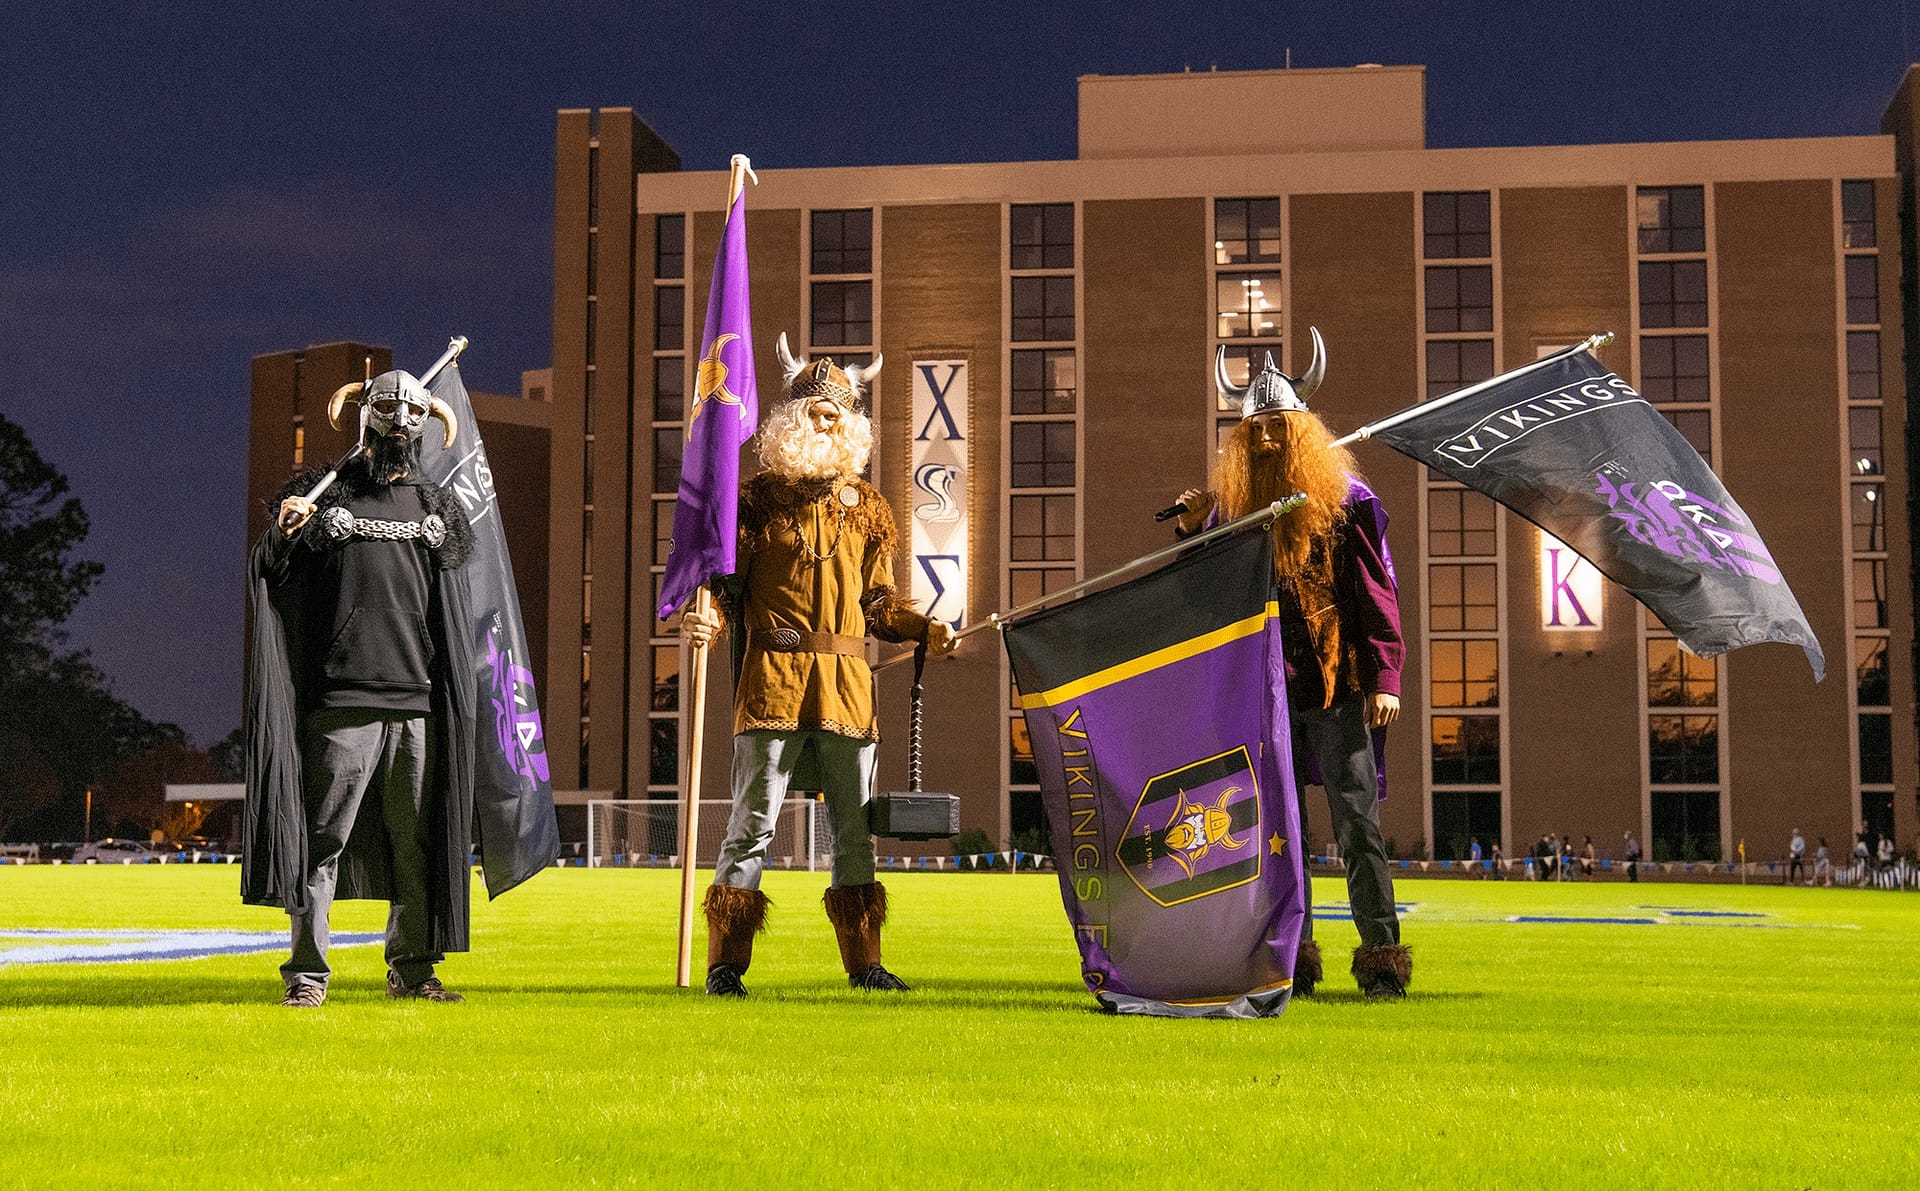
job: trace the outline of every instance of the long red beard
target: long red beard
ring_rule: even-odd
[[[1227,516],[1236,517],[1301,491],[1308,496],[1307,504],[1274,520],[1275,570],[1282,579],[1305,571],[1316,541],[1330,538],[1341,516],[1351,476],[1358,475],[1350,451],[1333,445],[1331,432],[1312,412],[1285,413],[1286,443],[1262,443],[1253,422],[1241,422],[1219,453],[1214,486]]]

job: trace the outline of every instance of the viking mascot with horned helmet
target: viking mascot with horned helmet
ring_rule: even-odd
[[[824,900],[851,986],[870,991],[906,991],[907,985],[881,965],[881,928],[887,916],[886,890],[875,878],[875,858],[865,810],[873,789],[878,740],[865,638],[926,644],[936,654],[953,649],[952,629],[919,613],[894,589],[893,558],[897,542],[893,513],[879,491],[861,479],[872,449],[872,426],[857,405],[882,360],[863,366],[793,358],[784,333],[776,344],[787,393],[760,428],[755,441],[763,471],[741,487],[737,573],[717,585],[718,606],[729,624],[737,667],[731,815],[705,907],[709,933],[707,994],[742,997],[756,933],[764,928],[769,902],[759,886],[780,809],[797,769],[815,776],[822,790],[833,844],[832,875]],[[683,630],[696,647],[713,639],[722,615],[687,614]]]
[[[327,999],[328,911],[336,897],[389,901],[386,951],[388,997],[439,1002],[460,1001],[433,973],[446,952],[467,950],[473,810],[475,695],[470,683],[466,564],[473,541],[472,527],[456,496],[421,476],[420,444],[429,419],[440,421],[443,446],[452,446],[457,430],[454,412],[409,372],[391,371],[338,389],[328,413],[336,430],[347,402],[360,405],[357,445],[332,473],[314,468],[293,477],[271,503],[276,516],[250,557],[251,637],[248,667],[243,895],[248,903],[285,907],[291,918],[292,954],[281,968],[285,1006],[315,1009]],[[510,837],[479,840],[491,867],[503,849],[536,869],[549,858],[521,856],[522,840]],[[465,341],[458,340],[429,376],[450,362]]]
[[[1305,830],[1304,781],[1316,773],[1326,792],[1334,834],[1345,860],[1351,907],[1362,945],[1353,953],[1352,973],[1368,997],[1403,997],[1411,974],[1410,952],[1401,943],[1392,883],[1377,812],[1381,789],[1374,737],[1398,716],[1403,647],[1392,562],[1385,540],[1387,517],[1377,497],[1359,478],[1351,455],[1306,404],[1325,376],[1326,355],[1320,334],[1312,329],[1313,361],[1298,380],[1281,372],[1270,356],[1244,389],[1228,380],[1224,346],[1216,355],[1216,382],[1223,396],[1240,402],[1243,418],[1217,456],[1212,492],[1190,489],[1180,497],[1179,536],[1194,534],[1215,510],[1232,519],[1300,492],[1306,504],[1274,520],[1275,582],[1280,611],[1293,753],[1300,776],[1300,820]],[[1294,976],[1295,995],[1310,995],[1322,972],[1309,911]]]

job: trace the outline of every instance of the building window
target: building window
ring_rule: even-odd
[[[685,310],[684,286],[660,286],[655,289],[655,349],[665,351],[680,351],[684,349],[685,329]]]
[[[648,721],[650,738],[648,783],[654,786],[673,786],[679,783],[678,747],[678,722],[672,718],[652,718]]]
[[[1428,397],[1440,396],[1494,376],[1493,342],[1489,339],[1429,340],[1426,345],[1426,393]]]
[[[1431,723],[1431,771],[1433,784],[1491,784],[1500,782],[1499,718],[1495,716],[1433,716]]]
[[[1638,246],[1641,253],[1705,252],[1704,192],[1701,186],[1676,187],[1640,188],[1637,193]]]
[[[1852,324],[1874,324],[1879,322],[1878,257],[1870,255],[1845,257],[1844,267],[1847,323]]]
[[[1863,783],[1878,784],[1890,783],[1893,779],[1891,731],[1891,715],[1875,713],[1858,715],[1859,780]]]
[[[1869,180],[1849,180],[1842,183],[1843,246],[1848,249],[1871,248],[1877,245],[1876,231],[1874,183]]]
[[[830,275],[871,273],[872,269],[872,210],[867,208],[846,210],[814,211],[811,216],[811,273]]]
[[[1489,556],[1496,553],[1496,511],[1493,502],[1478,494],[1464,489],[1436,489],[1429,492],[1429,553],[1436,557],[1469,556]]]
[[[1426,331],[1432,333],[1490,331],[1493,327],[1493,300],[1491,266],[1444,266],[1426,268],[1425,273]]]
[[[1423,196],[1423,256],[1430,259],[1483,258],[1491,256],[1490,192],[1429,193]]]
[[[1886,561],[1881,559],[1854,559],[1853,564],[1853,600],[1856,628],[1887,628]]]
[[[1025,349],[1011,352],[1011,385],[1010,412],[1015,415],[1072,414],[1076,408],[1076,368],[1074,351],[1062,349]]]
[[[1277,198],[1259,199],[1216,199],[1215,204],[1215,265],[1233,265],[1277,262],[1281,259],[1279,203]]]
[[[850,282],[814,282],[811,287],[811,344],[817,348],[872,343],[872,316],[871,281]]]
[[[1071,203],[1059,204],[1014,204],[1009,210],[1010,266],[1014,270],[1037,269],[1072,269],[1074,265],[1074,209]]]
[[[1648,328],[1683,327],[1705,327],[1707,323],[1707,296],[1706,263],[1702,261],[1640,261],[1639,266],[1641,325]]]
[[[1717,782],[1719,776],[1718,715],[1665,715],[1648,716],[1650,778],[1653,784],[1708,783]]]
[[[1721,854],[1719,827],[1719,794],[1715,791],[1674,791],[1654,790],[1651,795],[1652,827],[1652,859],[1659,862],[1678,861],[1719,861]]]
[[[683,419],[685,412],[684,358],[678,355],[655,358],[654,411],[653,420],[657,422],[677,422]]]
[[[1012,277],[1012,339],[1025,342],[1042,341],[1069,341],[1075,337],[1074,279],[1070,276]]]
[[[1071,421],[1046,421],[1042,422],[1016,422],[1011,425],[1011,485],[1018,488],[1074,487],[1076,467],[1076,425]]]
[[[1878,331],[1848,331],[1846,338],[1848,375],[1847,380],[1847,396],[1849,400],[1879,400],[1882,396],[1881,382],[1880,337]]]
[[[1075,582],[1073,569],[1060,567],[1014,569],[1009,572],[1010,592],[1010,606],[1018,608],[1071,586]]]
[[[1497,569],[1494,564],[1443,564],[1430,567],[1430,624],[1433,631],[1468,631],[1495,632],[1498,628]]]
[[[680,651],[677,645],[657,646],[651,648],[653,681],[650,705],[651,710],[657,712],[672,712],[679,710],[680,662]]]
[[[664,564],[668,556],[672,540],[672,529],[676,502],[672,499],[654,502],[653,509],[654,561]]]
[[[1641,340],[1641,394],[1650,401],[1708,403],[1711,397],[1708,340],[1704,335],[1643,336]]]
[[[1455,640],[1435,640],[1431,644],[1431,702],[1433,707],[1462,708],[1490,708],[1499,706],[1499,672],[1498,643],[1494,640]]]
[[[677,280],[685,278],[685,216],[678,214],[656,216],[656,252],[654,278]]]
[[[1070,562],[1075,558],[1074,518],[1075,497],[1071,495],[1015,495],[1010,497],[1011,515],[1011,560],[1018,562]]]
[[[1850,515],[1852,538],[1852,549],[1857,552],[1879,552],[1887,549],[1885,530],[1884,487],[1880,482],[1853,483],[1850,487]]]
[[[677,426],[654,429],[654,470],[652,492],[660,494],[676,494],[679,487],[683,446],[683,431]]]
[[[1249,273],[1218,273],[1215,278],[1217,321],[1216,334],[1218,338],[1261,338],[1279,336],[1280,328],[1282,274],[1278,270]]]
[[[1855,640],[1856,703],[1862,707],[1889,707],[1890,685],[1888,671],[1888,639],[1883,637],[1862,637]]]
[[[1501,840],[1501,796],[1499,790],[1435,790],[1432,795],[1432,835],[1435,859],[1459,861],[1469,859],[1471,845],[1477,842],[1482,846],[1483,856],[1489,855],[1493,844]]]
[[[1710,410],[1662,409],[1661,413],[1687,441],[1711,468],[1713,458],[1711,435],[1712,418]]]
[[[1683,649],[1676,639],[1650,637],[1646,640],[1648,696],[1649,705],[1657,707],[1713,707],[1717,702],[1717,669],[1715,663]]]

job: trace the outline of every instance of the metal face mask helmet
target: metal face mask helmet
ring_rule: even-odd
[[[1318,328],[1310,328],[1313,345],[1312,361],[1300,378],[1290,378],[1280,370],[1269,352],[1257,373],[1244,388],[1234,386],[1228,378],[1224,344],[1216,350],[1216,383],[1221,396],[1241,402],[1243,421],[1263,413],[1307,410],[1306,400],[1315,393],[1325,377],[1326,353]]]
[[[421,439],[428,417],[439,418],[444,426],[443,448],[451,446],[457,433],[457,419],[446,403],[431,395],[413,374],[394,369],[362,382],[353,382],[338,389],[329,401],[329,422],[336,429],[340,429],[339,416],[346,401],[357,401],[361,407],[361,431],[363,439],[369,433],[382,438],[401,432],[409,441]]]

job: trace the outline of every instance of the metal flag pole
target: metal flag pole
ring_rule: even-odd
[[[1004,629],[1014,619],[1127,574],[1154,566],[1195,546],[1257,524],[1270,524],[1273,519],[1304,504],[1307,499],[1306,493],[1296,493],[1240,517],[1137,558],[1101,574],[1048,594],[1009,610],[990,614],[986,619],[954,633],[955,641],[988,628]],[[908,650],[871,667],[876,672],[911,659],[915,651]]]
[[[1584,351],[1591,351],[1612,343],[1615,337],[1612,331],[1604,331],[1589,336],[1581,342],[1559,352],[1467,387],[1406,408],[1375,422],[1362,427],[1336,440],[1332,445],[1337,447],[1368,439],[1376,433],[1432,412]]]
[[[687,676],[692,710],[680,835],[681,879],[676,970],[676,987],[689,988],[692,962],[692,940],[697,862],[699,796],[702,780],[708,664],[711,642],[693,647],[692,663]],[[748,156],[736,153],[732,158],[727,211],[729,218],[747,180],[754,177]],[[696,591],[694,605],[696,615],[703,620],[712,612],[712,595],[704,582]],[[745,631],[737,625],[734,631]]]

